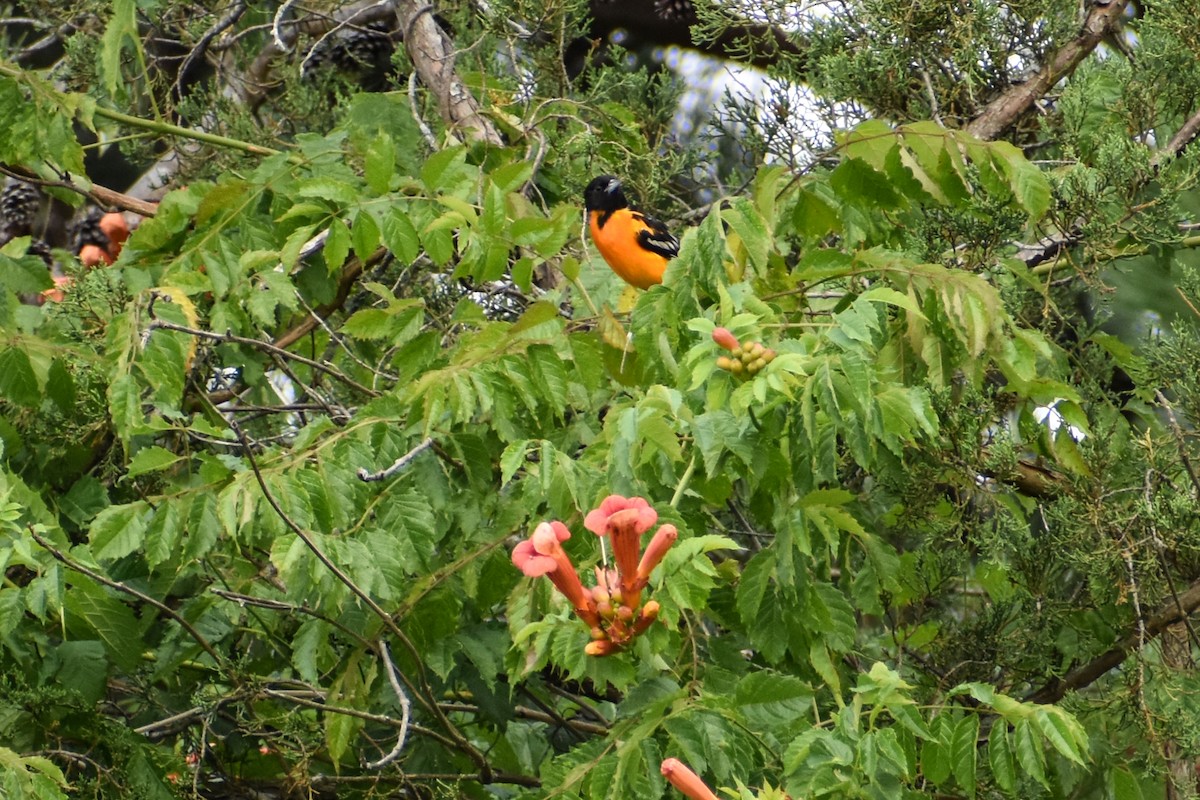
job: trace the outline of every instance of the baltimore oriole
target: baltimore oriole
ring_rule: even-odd
[[[598,250],[613,271],[628,283],[643,290],[661,282],[669,259],[674,258],[679,252],[680,242],[660,221],[630,207],[619,180],[611,175],[594,178],[584,190],[584,200],[590,234]]]

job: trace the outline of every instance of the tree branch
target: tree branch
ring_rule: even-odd
[[[432,4],[421,4],[414,0],[398,0],[396,13],[404,34],[403,43],[421,82],[435,97],[440,114],[447,125],[468,141],[498,146],[503,145],[503,138],[493,124],[481,114],[478,102],[465,86],[454,68],[454,44],[434,19]]]
[[[27,529],[31,537],[53,557],[68,568],[85,576],[103,585],[131,596],[154,607],[158,611],[176,621],[184,630],[214,661],[218,665],[223,664],[224,660],[219,652],[184,618],[177,612],[156,599],[122,583],[110,579],[88,568],[72,559],[36,532],[30,525]]]
[[[989,104],[967,127],[968,132],[984,140],[993,140],[1006,130],[1052,87],[1061,79],[1070,74],[1085,57],[1107,36],[1113,34],[1124,12],[1127,0],[1094,0],[1078,35],[1055,53],[1034,77],[1022,84],[1014,86]]]
[[[373,482],[390,478],[403,469],[422,452],[432,446],[434,442],[433,437],[427,437],[404,455],[399,458],[391,465],[383,470],[373,473],[362,467],[358,468],[357,475],[362,482]]]
[[[325,373],[354,389],[372,397],[377,397],[379,392],[362,385],[347,376],[335,367],[288,351],[270,342],[235,335],[229,332],[221,334],[188,327],[164,320],[156,319],[147,326],[146,334],[156,330],[170,330],[221,343],[235,343],[257,348],[277,357],[293,360]]]
[[[1089,662],[1072,670],[1061,679],[1057,679],[1026,697],[1026,701],[1041,703],[1055,703],[1071,691],[1081,689],[1091,684],[1119,665],[1136,649],[1143,634],[1147,643],[1156,638],[1172,625],[1184,620],[1200,606],[1200,580],[1196,580],[1184,591],[1149,617],[1138,630],[1127,635],[1107,651]]]
[[[309,532],[296,523],[284,509],[269,487],[243,431],[234,419],[227,419],[228,423],[238,440],[265,499],[280,519],[307,547],[324,567],[354,594],[408,650],[413,658],[424,695],[414,692],[423,705],[434,715],[450,735],[454,745],[478,766],[484,783],[491,783],[492,767],[485,757],[459,730],[438,707],[432,689],[427,680],[420,652],[394,619],[364,590],[343,570],[334,562]]]

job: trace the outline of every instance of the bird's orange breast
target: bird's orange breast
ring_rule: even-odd
[[[592,239],[603,258],[614,272],[626,282],[640,289],[645,289],[661,283],[668,261],[666,257],[646,249],[639,242],[638,233],[648,227],[628,209],[618,209],[610,214],[601,226],[600,222],[603,212],[592,210],[589,214],[589,229]]]

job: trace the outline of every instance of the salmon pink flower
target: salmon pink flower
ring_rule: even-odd
[[[512,562],[528,576],[535,577],[546,575],[562,595],[570,601],[577,615],[591,627],[599,627],[600,619],[590,592],[584,589],[572,562],[560,544],[570,538],[570,533],[564,524],[558,521],[540,523],[529,539],[517,545],[512,554]]]
[[[640,536],[657,522],[657,513],[642,497],[628,498],[618,495],[610,495],[594,510],[587,515],[584,524],[587,529],[601,536],[608,535],[612,546],[613,556],[620,578],[625,603],[631,606],[637,606],[637,592],[634,588],[640,549]]]
[[[610,495],[603,501],[599,507],[586,515],[584,524],[587,529],[599,536],[605,536],[608,532],[608,524],[611,517],[618,512],[633,509],[638,511],[636,528],[639,535],[652,527],[657,520],[657,512],[651,508],[646,500],[640,497],[628,498],[618,495]]]
[[[661,772],[666,779],[682,793],[692,800],[717,800],[717,796],[691,769],[675,758],[668,758],[661,763]]]
[[[608,638],[592,640],[584,648],[586,654],[591,656],[598,657],[609,655],[620,651],[621,648]]]

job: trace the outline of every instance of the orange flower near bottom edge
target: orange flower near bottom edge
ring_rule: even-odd
[[[716,794],[700,779],[698,775],[676,758],[668,758],[663,761],[660,768],[663,775],[671,784],[687,797],[693,800],[718,800]]]

